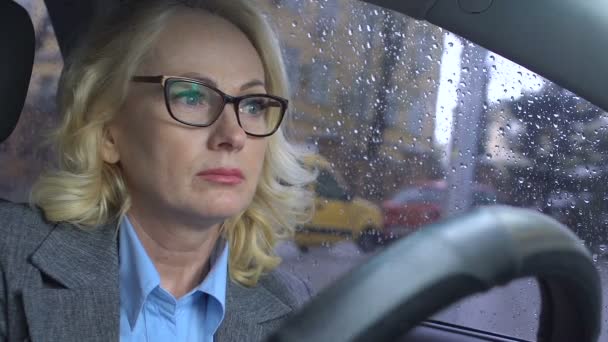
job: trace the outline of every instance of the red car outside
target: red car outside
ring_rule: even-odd
[[[384,215],[384,238],[388,241],[396,239],[409,234],[420,227],[438,220],[443,216],[444,205],[444,201],[447,197],[447,183],[442,180],[425,182],[402,190],[397,193],[390,199],[383,202],[382,207]],[[488,186],[480,184],[474,184],[473,206],[492,204],[496,203],[497,197],[495,191]]]

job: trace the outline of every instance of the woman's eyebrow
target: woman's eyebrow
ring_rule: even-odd
[[[196,79],[209,85],[216,87],[218,87],[217,82],[208,77],[202,76],[201,74],[197,73],[188,72],[181,75],[180,76],[189,78]],[[258,79],[253,79],[243,84],[240,88],[241,91],[258,86],[260,86],[265,87],[265,83],[262,81]]]
[[[254,79],[242,85],[240,89],[241,89],[242,92],[243,90],[257,86],[260,86],[265,87],[265,83],[263,81],[256,79]]]
[[[208,85],[215,87],[217,87],[217,83],[213,80],[210,78],[200,75],[202,74],[189,72],[181,75],[180,76],[198,80]]]

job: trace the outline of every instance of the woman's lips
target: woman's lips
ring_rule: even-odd
[[[234,169],[219,168],[215,169],[211,169],[200,172],[196,175],[207,181],[217,183],[230,185],[234,185],[239,184],[244,181],[244,177],[242,173],[239,169]]]

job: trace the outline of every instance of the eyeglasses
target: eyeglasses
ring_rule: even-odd
[[[253,94],[235,97],[228,95],[216,88],[198,80],[189,78],[159,75],[161,76],[136,76],[132,77],[132,82],[155,83],[160,83],[164,90],[164,96],[167,109],[171,117],[177,121],[186,125],[198,127],[207,127],[213,124],[219,117],[227,103],[233,104],[239,126],[250,136],[261,137],[269,136],[277,131],[287,109],[288,99],[266,94]]]

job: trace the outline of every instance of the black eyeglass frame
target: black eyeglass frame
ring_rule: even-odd
[[[196,127],[208,127],[217,121],[224,109],[227,103],[232,103],[237,119],[239,125],[247,135],[257,137],[267,137],[274,134],[279,128],[288,107],[288,100],[281,97],[268,94],[249,94],[241,96],[232,96],[227,94],[215,87],[199,80],[190,78],[177,76],[158,75],[156,76],[133,76],[130,81],[142,83],[157,83],[161,85],[163,89],[166,108],[170,116],[175,120],[186,125]],[[178,119],[173,113],[169,102],[170,94],[168,85],[172,82],[181,82],[194,83],[206,87],[215,91],[221,95],[223,103],[219,108],[221,108],[211,122],[207,124],[194,124]],[[280,118],[278,120],[275,128],[270,132],[266,134],[256,134],[248,132],[242,125],[239,113],[239,105],[242,100],[257,97],[266,97],[276,101],[281,104]]]

